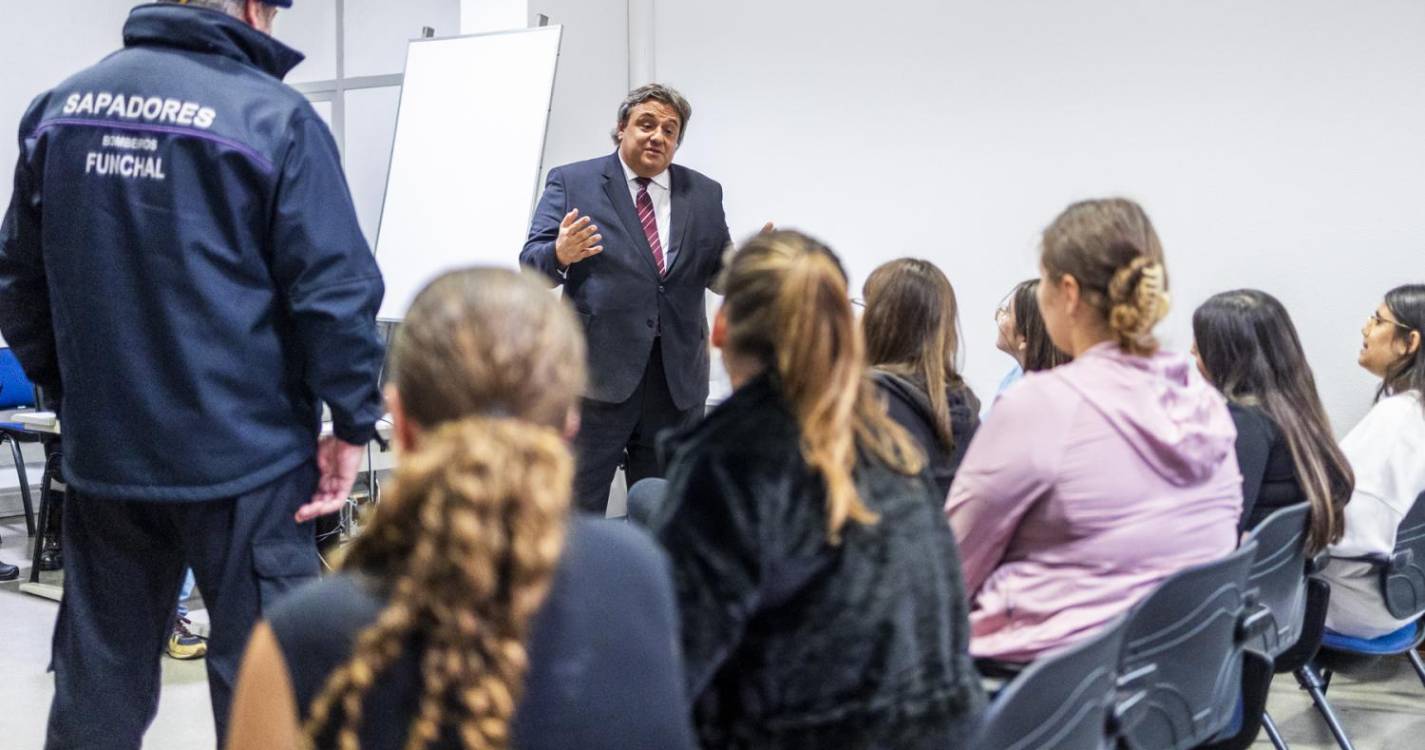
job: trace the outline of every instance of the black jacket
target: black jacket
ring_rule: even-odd
[[[729,242],[720,185],[702,174],[676,164],[670,166],[670,204],[669,251],[677,256],[665,277],[660,278],[632,200],[618,153],[551,169],[519,261],[541,272],[552,284],[562,284],[583,325],[588,342],[589,374],[588,398],[617,404],[628,399],[642,380],[655,337],[661,336],[661,350],[670,393],[679,411],[704,406],[709,392],[708,324],[705,292],[722,267],[722,255]],[[594,222],[602,236],[603,252],[567,268],[567,278],[559,272],[554,246],[562,217],[574,207]]]
[[[124,28],[124,48],[37,98],[21,121],[15,191],[0,234],[0,328],[32,380],[61,397],[66,479],[88,494],[120,499],[203,500],[231,497],[267,483],[313,457],[323,401],[330,407],[337,436],[355,444],[370,440],[383,407],[376,381],[383,352],[374,326],[384,284],[358,225],[334,141],[307,100],[279,80],[302,56],[224,13],[170,4],[136,7]]]
[[[874,377],[879,391],[885,398],[889,416],[913,436],[927,456],[927,468],[940,493],[941,503],[947,498],[956,472],[980,423],[980,402],[969,387],[963,384],[947,387],[947,401],[954,448],[947,451],[940,441],[935,428],[935,417],[930,399],[923,386],[907,378],[882,370],[874,370]]]
[[[824,485],[801,458],[798,427],[769,375],[741,387],[699,425],[668,437],[663,444],[668,460],[668,494],[649,524],[671,557],[682,624],[686,672],[700,743],[707,748],[895,748],[899,750],[966,747],[965,733],[984,701],[977,675],[968,654],[968,611],[954,539],[927,478],[898,475],[868,457],[857,468],[856,481],[862,498],[881,519],[872,526],[847,523],[839,547],[828,543]]]
[[[1243,478],[1243,509],[1238,531],[1248,531],[1277,510],[1308,501],[1295,474],[1295,464],[1284,436],[1274,421],[1259,408],[1229,403],[1229,410],[1238,432],[1235,444],[1239,467]]]

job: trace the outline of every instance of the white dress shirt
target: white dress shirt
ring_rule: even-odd
[[[669,242],[671,218],[671,205],[670,192],[671,178],[669,170],[665,170],[653,177],[647,187],[648,194],[652,203],[660,243],[665,259],[665,269],[671,270],[676,259],[671,250]],[[619,160],[626,177],[626,183],[636,210],[640,187],[637,181],[638,177],[623,160],[621,154]]]

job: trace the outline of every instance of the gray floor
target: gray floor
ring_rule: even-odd
[[[40,748],[53,681],[45,671],[56,603],[18,592],[18,583],[0,584],[0,708],[0,746],[11,748]],[[1330,696],[1358,750],[1385,750],[1425,748],[1425,691],[1403,658],[1379,665],[1365,680],[1338,676],[1331,686]],[[147,748],[212,748],[214,739],[203,663],[165,660],[163,690],[158,716],[148,734]],[[1330,750],[1335,747],[1323,722],[1289,676],[1278,678],[1269,708],[1293,750]],[[0,560],[22,565],[22,581],[28,573],[27,544],[22,519],[0,519]],[[206,613],[198,608],[192,617],[202,623]],[[1271,748],[1270,743],[1261,738],[1255,748]]]

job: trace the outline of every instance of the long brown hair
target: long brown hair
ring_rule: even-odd
[[[783,394],[801,430],[801,453],[812,470],[821,475],[825,484],[829,539],[837,543],[846,521],[874,524],[878,517],[861,500],[852,477],[858,445],[895,471],[912,475],[922,470],[924,459],[908,434],[887,417],[866,370],[863,335],[851,308],[844,269],[828,247],[805,235],[791,230],[759,234],[742,246],[724,271],[725,310],[729,350],[756,360],[775,371]]]
[[[958,305],[953,287],[943,272],[931,262],[919,259],[903,258],[882,265],[872,272],[863,286],[865,308],[862,318],[869,364],[909,378],[926,389],[932,409],[936,436],[945,452],[955,451],[947,389],[966,389],[956,364],[959,342]]]
[[[415,448],[401,457],[392,493],[378,506],[368,527],[350,546],[341,567],[366,573],[388,590],[388,602],[375,621],[358,635],[352,659],[333,672],[313,704],[303,731],[309,744],[333,738],[343,750],[358,749],[363,703],[369,689],[413,641],[421,642],[422,695],[405,744],[408,749],[427,748],[448,728],[471,750],[508,747],[511,720],[522,690],[528,658],[524,645],[531,619],[547,595],[563,546],[574,464],[560,430],[584,385],[584,345],[572,311],[535,281],[505,270],[477,269],[449,273],[435,280],[417,296],[397,333],[391,355],[392,376],[407,418],[422,431]]]
[[[1145,211],[1136,202],[1121,198],[1079,201],[1066,208],[1043,233],[1041,262],[1050,280],[1056,281],[1067,275],[1073,276],[1079,284],[1083,301],[1101,314],[1116,342],[1124,352],[1141,355],[1153,354],[1159,346],[1151,330],[1167,313],[1169,305],[1168,282],[1161,243]]]
[[[1037,298],[1037,291],[1041,281],[1036,278],[1019,283],[1013,290],[1012,299],[1015,334],[1025,341],[1024,361],[1022,367],[1024,372],[1036,372],[1050,369],[1072,361],[1072,357],[1055,346],[1047,330]]]
[[[1244,289],[1215,294],[1193,313],[1193,336],[1209,380],[1233,403],[1260,408],[1281,431],[1293,460],[1297,478],[1312,508],[1308,548],[1312,554],[1340,540],[1344,531],[1344,508],[1352,493],[1354,478],[1349,463],[1334,437],[1291,316],[1276,298],[1260,290]]]

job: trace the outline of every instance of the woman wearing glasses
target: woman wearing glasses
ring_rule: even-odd
[[[1332,586],[1327,626],[1338,633],[1364,638],[1374,638],[1394,632],[1418,618],[1396,619],[1387,612],[1380,594],[1378,575],[1367,562],[1355,559],[1377,554],[1389,555],[1394,548],[1398,526],[1425,488],[1425,347],[1421,346],[1425,328],[1425,284],[1401,286],[1389,292],[1362,329],[1363,344],[1358,356],[1359,365],[1381,379],[1375,405],[1341,443],[1355,474],[1355,489],[1345,509],[1345,534],[1330,550],[1333,559],[1324,574]]]
[[[998,330],[996,345],[998,349],[1014,358],[1015,365],[1001,382],[996,391],[995,399],[1027,373],[1051,369],[1072,360],[1071,356],[1058,349],[1049,337],[1037,300],[1038,278],[1022,281],[1008,293],[995,311],[995,320]],[[982,405],[981,419],[987,417],[994,398]]]

